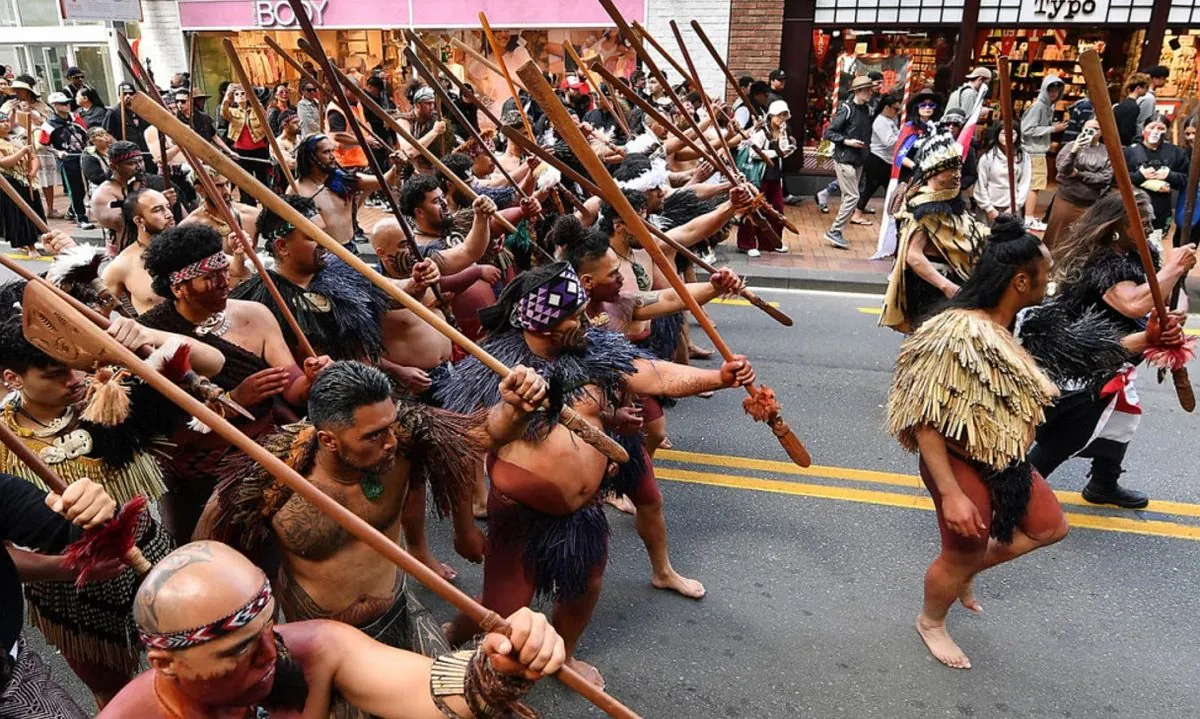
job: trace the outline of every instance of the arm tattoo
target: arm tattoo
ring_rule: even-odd
[[[647,292],[639,292],[634,295],[634,308],[640,308],[648,307],[658,303],[661,298],[661,293],[656,291],[651,291]]]

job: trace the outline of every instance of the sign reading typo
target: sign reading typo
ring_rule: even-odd
[[[1050,22],[1067,23],[1104,22],[1108,11],[1108,0],[1023,0],[1020,13],[1020,21],[1031,23],[1046,23]]]

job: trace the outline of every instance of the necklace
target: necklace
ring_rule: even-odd
[[[23,406],[19,396],[14,405],[15,410],[40,426],[43,429],[23,429],[33,437],[42,438],[52,437],[58,435],[74,421],[74,407],[68,406],[60,417],[45,423],[32,416]]]
[[[621,259],[629,263],[632,267],[638,287],[639,291],[649,291],[652,287],[652,279],[643,266],[632,258],[632,256],[625,256],[613,248],[613,252]]]
[[[210,334],[215,337],[223,337],[230,328],[231,321],[226,312],[222,311],[210,316],[196,328],[196,334],[200,336]]]
[[[379,476],[372,473],[365,476],[360,483],[361,490],[366,498],[372,502],[376,502],[382,496],[384,489],[382,482]]]
[[[223,238],[228,237],[228,235],[232,233],[232,227],[221,219],[213,215],[206,206],[202,211],[206,218],[212,223]]]

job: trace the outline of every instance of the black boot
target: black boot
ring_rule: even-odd
[[[1146,494],[1119,486],[1118,479],[1122,472],[1119,466],[1114,467],[1106,463],[1106,466],[1097,466],[1098,462],[1094,462],[1089,475],[1089,482],[1082,491],[1083,498],[1090,503],[1099,504],[1109,504],[1128,509],[1142,509],[1148,505],[1149,499]]]

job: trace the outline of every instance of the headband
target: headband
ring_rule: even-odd
[[[174,287],[214,271],[226,269],[229,265],[229,258],[222,250],[188,265],[170,274],[170,285]]]
[[[126,149],[115,152],[109,151],[109,157],[110,163],[117,164],[142,157],[140,149],[135,146],[133,149]]]
[[[260,233],[260,238],[268,244],[275,240],[285,237],[298,228],[280,217],[281,224],[277,227],[267,232]],[[312,219],[320,214],[318,210],[314,206],[303,210],[297,210],[308,219]]]
[[[234,612],[211,623],[190,629],[168,633],[154,633],[139,631],[141,642],[149,649],[159,649],[171,651],[180,650],[204,644],[235,632],[255,620],[270,603],[272,598],[272,592],[269,580],[264,580],[262,588],[243,606]]]
[[[515,327],[533,331],[545,331],[576,312],[588,299],[587,294],[580,283],[579,278],[569,264],[561,262],[562,268],[560,272],[541,285],[528,292],[517,302],[510,316],[510,323]]]

